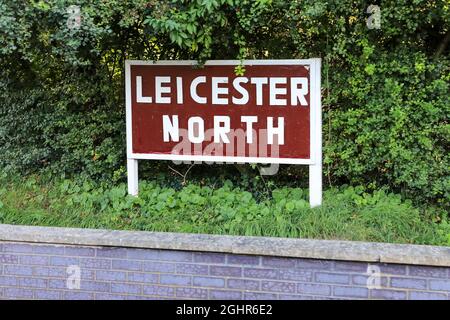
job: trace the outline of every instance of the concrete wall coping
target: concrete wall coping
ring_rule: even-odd
[[[226,253],[301,258],[340,260],[420,265],[450,267],[450,247],[401,244],[377,243],[349,241],[299,239],[264,237],[234,236],[136,231],[127,231],[71,228],[27,226],[4,225],[0,224],[0,241],[43,243],[90,246],[106,246],[140,248]]]

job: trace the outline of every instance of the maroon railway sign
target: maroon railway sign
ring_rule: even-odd
[[[301,60],[244,60],[245,71],[244,75],[236,75],[235,68],[239,61],[208,61],[200,68],[195,61],[126,61],[126,84],[127,146],[129,193],[136,195],[138,191],[137,174],[137,160],[143,159],[240,163],[261,163],[302,164],[310,166],[310,189],[313,194],[310,205],[319,205],[321,201],[321,112],[320,83],[320,59]]]

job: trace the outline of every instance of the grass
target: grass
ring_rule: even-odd
[[[227,180],[223,186],[215,188],[189,184],[178,190],[160,186],[156,182],[146,181],[140,183],[140,196],[136,198],[126,195],[126,184],[110,186],[89,181],[78,183],[70,180],[54,181],[41,181],[39,177],[17,178],[2,177],[0,181],[0,223],[9,224],[154,231],[241,235],[347,240],[440,245],[450,245],[450,225],[447,221],[447,213],[437,208],[417,208],[408,200],[402,200],[400,196],[380,190],[369,193],[362,187],[345,187],[329,189],[324,192],[323,207],[309,209],[306,190],[295,188],[272,189],[271,195],[256,200],[251,193],[234,186]]]

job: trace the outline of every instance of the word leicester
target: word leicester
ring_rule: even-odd
[[[248,105],[251,96],[256,106],[308,106],[307,96],[309,92],[308,77],[238,77],[231,79],[227,77],[213,77],[199,76],[195,78],[186,87],[183,77],[154,76],[154,97],[143,95],[143,81],[142,76],[136,76],[136,102],[143,104],[174,104],[183,105],[186,99],[200,105]],[[163,142],[178,142],[180,138],[179,129],[179,120],[178,115],[163,115]],[[214,116],[213,122],[214,126],[214,143],[231,143],[227,135],[231,132],[230,116]],[[189,134],[188,138],[191,143],[202,143],[205,139],[204,119],[199,115],[188,119],[187,126]],[[266,117],[267,144],[274,144],[274,134],[278,136],[277,144],[284,145],[284,117],[277,117],[277,126],[274,126],[274,117]],[[246,143],[253,143],[252,132],[253,125],[259,121],[257,116],[246,115],[240,117],[241,124],[245,124],[247,135]],[[188,95],[183,91],[188,88]],[[268,91],[268,98],[264,93]]]

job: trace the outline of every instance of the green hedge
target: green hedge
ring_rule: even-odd
[[[98,179],[123,179],[125,153],[123,87],[123,65],[125,59],[265,59],[323,57],[324,151],[325,180],[329,185],[362,184],[374,189],[384,186],[420,201],[442,204],[448,203],[450,186],[449,170],[450,166],[449,148],[450,74],[449,41],[450,9],[448,1],[414,0],[382,1],[379,5],[381,9],[381,29],[369,29],[366,25],[368,3],[364,1],[336,0],[324,1],[246,0],[151,1],[145,0],[77,1],[82,13],[81,27],[69,29],[67,22],[70,17],[67,8],[76,2],[67,0],[30,1],[0,0],[0,168],[25,173],[44,171],[54,174],[82,173]],[[277,178],[281,184],[286,176],[298,174],[296,167],[289,167]],[[165,164],[157,164],[151,171],[169,172]],[[236,170],[228,166],[216,171]]]
[[[41,177],[32,176],[27,178],[5,177],[0,176],[0,223],[5,224],[92,228],[99,229],[139,230],[163,232],[203,233],[212,234],[349,240],[397,243],[407,243],[450,246],[450,224],[445,214],[434,208],[417,208],[408,200],[402,200],[400,196],[380,190],[370,193],[365,192],[363,187],[350,187],[330,188],[324,192],[324,205],[311,209],[308,202],[308,190],[297,188],[274,188],[271,196],[257,199],[249,192],[233,185],[231,181],[225,180],[222,186],[214,188],[188,183],[181,190],[163,186],[154,181],[143,181],[140,186],[140,197],[128,196],[126,183],[118,183],[113,186],[84,178],[79,182],[54,179],[47,181]]]

